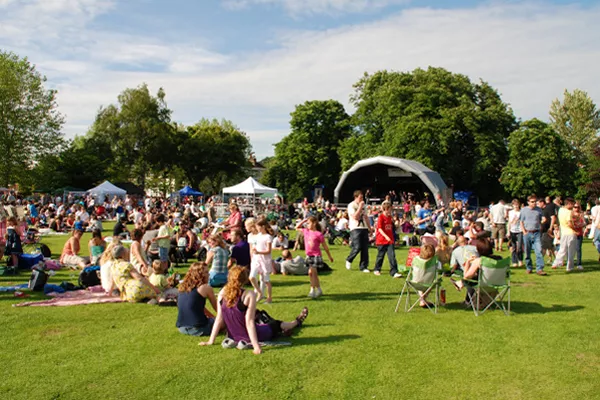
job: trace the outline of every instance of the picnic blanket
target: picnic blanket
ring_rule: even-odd
[[[122,302],[120,297],[107,294],[102,289],[99,291],[97,285],[86,290],[68,291],[64,293],[60,293],[52,292],[47,295],[55,298],[47,300],[25,302],[12,305],[14,307],[36,306],[38,307],[53,306],[69,306],[91,304],[116,303]]]

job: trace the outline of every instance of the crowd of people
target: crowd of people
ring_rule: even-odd
[[[395,254],[398,246],[420,247],[418,257],[426,261],[435,256],[450,272],[461,271],[467,281],[477,276],[480,257],[495,257],[507,247],[511,251],[511,266],[544,276],[547,263],[554,269],[566,265],[567,272],[583,269],[581,252],[584,235],[589,235],[600,254],[600,201],[585,207],[572,199],[528,197],[524,205],[517,198],[508,203],[501,200],[478,210],[457,199],[445,204],[440,196],[418,200],[390,193],[380,204],[370,204],[361,191],[356,191],[352,202],[344,209],[319,197],[312,204],[306,199],[299,204],[285,205],[280,201],[257,215],[241,211],[235,199],[227,204],[228,214],[225,218],[217,213],[217,205],[211,198],[205,202],[192,198],[174,199],[130,196],[99,201],[89,196],[60,198],[43,197],[33,200],[11,199],[11,204],[26,209],[22,221],[15,217],[5,218],[5,254],[17,258],[22,251],[20,240],[27,224],[42,232],[71,234],[61,251],[60,262],[65,266],[78,269],[98,265],[101,284],[105,291],[120,296],[125,301],[178,306],[177,326],[182,333],[190,335],[210,335],[209,345],[213,343],[217,334],[225,328],[237,345],[260,352],[260,342],[291,331],[302,323],[308,314],[307,308],[291,323],[275,320],[256,311],[258,302],[271,303],[276,298],[270,278],[272,274],[308,275],[310,286],[308,297],[315,299],[324,295],[318,273],[329,268],[323,259],[323,252],[334,262],[329,246],[333,243],[350,246],[344,265],[350,271],[356,258],[360,272],[381,275],[384,261],[387,255],[390,277],[399,278],[405,275],[407,262],[399,263]],[[184,262],[195,260],[182,279],[171,268],[173,263]],[[82,256],[80,241],[85,230],[93,232],[88,244],[89,257]],[[105,220],[116,220],[111,236],[103,238],[102,225]],[[370,246],[377,247],[377,255],[372,269],[369,260]],[[465,285],[462,280],[453,280],[453,284],[460,291]],[[297,233],[293,241],[288,235],[294,228]],[[273,257],[273,250],[281,250],[281,257]],[[216,297],[212,288],[223,288]],[[216,314],[206,311],[209,304]],[[426,298],[420,306],[427,307]]]

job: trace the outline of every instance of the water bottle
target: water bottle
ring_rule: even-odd
[[[443,306],[445,306],[446,302],[446,292],[445,288],[441,288],[440,293],[440,304]]]

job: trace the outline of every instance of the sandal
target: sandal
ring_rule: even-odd
[[[296,317],[297,327],[301,327],[305,319],[307,318],[309,311],[307,307],[304,307],[299,315]]]

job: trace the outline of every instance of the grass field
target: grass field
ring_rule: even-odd
[[[175,327],[177,310],[140,304],[114,304],[68,307],[35,307],[13,308],[12,304],[22,301],[11,294],[0,294],[0,360],[3,370],[0,391],[0,399],[153,399],[166,398],[189,399],[322,399],[326,398],[363,399],[600,399],[600,303],[599,299],[600,269],[595,249],[588,240],[584,244],[585,271],[568,275],[562,270],[549,272],[551,276],[526,275],[523,269],[513,271],[512,314],[509,318],[497,310],[477,317],[461,305],[464,295],[445,282],[448,303],[436,316],[421,308],[410,314],[393,312],[403,280],[393,280],[387,274],[387,260],[381,277],[359,273],[356,264],[351,272],[343,268],[348,247],[333,247],[334,271],[322,277],[324,296],[317,300],[307,299],[308,277],[273,277],[274,304],[261,306],[276,318],[293,319],[305,304],[311,309],[304,327],[292,338],[293,346],[268,348],[258,357],[250,351],[226,350],[219,346],[199,347],[197,338],[181,335]],[[59,253],[65,238],[43,238],[55,255]],[[65,270],[50,278],[50,284],[77,278],[73,272]],[[29,276],[24,272],[18,277],[0,277],[1,285],[25,282]],[[406,258],[406,250],[397,250],[400,262]],[[45,297],[34,293],[28,300]]]

